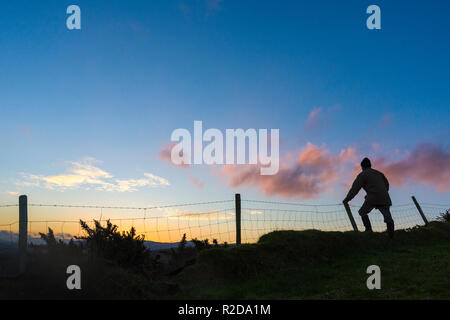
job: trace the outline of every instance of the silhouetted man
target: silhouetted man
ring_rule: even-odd
[[[368,158],[364,158],[361,163],[362,171],[357,177],[343,202],[344,204],[349,202],[357,195],[361,188],[362,188],[366,191],[365,202],[359,210],[359,212],[366,230],[366,232],[372,232],[371,224],[368,215],[372,209],[376,208],[383,214],[384,220],[387,226],[387,231],[390,238],[394,237],[394,223],[389,208],[392,204],[388,191],[389,191],[389,183],[384,174],[371,168],[371,163]]]

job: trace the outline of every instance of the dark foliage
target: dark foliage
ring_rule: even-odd
[[[450,209],[447,209],[446,212],[441,213],[438,219],[440,221],[446,222],[450,222]]]
[[[195,248],[199,251],[206,249],[215,248],[227,248],[229,243],[225,242],[223,244],[219,244],[217,240],[218,239],[213,239],[213,243],[211,244],[209,243],[209,239],[201,240],[196,239],[198,238],[194,238],[190,240],[194,243]]]
[[[170,248],[170,259],[168,264],[166,267],[166,274],[171,275],[176,274],[185,268],[186,266],[191,265],[195,262],[197,254],[197,249],[187,246],[186,234],[184,234],[177,248]]]
[[[194,244],[195,248],[199,251],[206,249],[211,248],[211,244],[209,244],[209,240],[207,239],[203,240],[199,240],[196,238],[194,238],[191,240]]]
[[[42,240],[46,242],[47,247],[55,247],[59,245],[62,246],[65,244],[62,241],[62,240],[57,241],[54,235],[54,233],[52,229],[50,228],[48,228],[48,234],[40,233],[39,234]]]
[[[172,248],[170,250],[170,255],[171,263],[178,266],[186,249],[186,242],[187,244],[186,238],[186,234],[184,234],[177,248],[176,249]]]
[[[40,237],[46,243],[46,247],[49,252],[60,251],[64,250],[71,254],[81,254],[83,247],[83,243],[77,243],[72,239],[67,243],[60,239],[58,241],[55,237],[53,230],[50,228],[48,228],[48,234],[39,233]],[[40,246],[32,245],[30,247],[40,248]]]
[[[90,228],[85,221],[80,220],[81,227],[87,235],[76,239],[84,240],[89,253],[94,256],[98,256],[125,268],[143,272],[148,272],[156,267],[156,262],[152,258],[149,251],[144,244],[144,235],[137,235],[134,226],[127,232],[118,232],[118,225],[114,225],[108,220],[104,228],[99,221],[94,220],[94,227]]]

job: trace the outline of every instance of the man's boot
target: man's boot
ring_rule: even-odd
[[[391,240],[394,236],[394,223],[392,222],[388,223],[387,224],[387,232],[390,239],[391,237]]]
[[[369,232],[370,233],[372,232],[372,228],[371,223],[368,217],[368,215],[364,215],[362,216],[361,216],[363,223],[363,224],[365,228],[365,232]]]

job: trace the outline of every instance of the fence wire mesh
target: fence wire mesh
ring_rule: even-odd
[[[28,242],[37,244],[42,243],[39,233],[46,233],[51,227],[57,239],[67,240],[84,235],[80,223],[80,219],[86,222],[90,227],[94,227],[94,220],[100,221],[104,225],[108,219],[122,231],[129,231],[133,226],[138,234],[145,235],[145,240],[161,243],[176,243],[186,234],[188,240],[193,238],[215,240],[221,243],[235,243],[236,237],[235,200],[224,200],[198,203],[177,204],[164,206],[144,207],[121,207],[86,205],[42,204],[28,204]],[[352,227],[343,205],[339,204],[314,205],[308,204],[264,201],[256,200],[241,200],[241,233],[242,243],[256,243],[261,235],[277,230],[298,230],[315,229],[325,231],[350,231]],[[19,222],[18,221],[18,205],[0,205],[1,221],[10,218],[8,223],[0,224],[0,253],[17,247]],[[424,224],[414,204],[410,204],[391,206],[391,212],[397,229],[404,229]],[[440,214],[446,211],[450,206],[425,203],[421,206],[428,221],[436,220]],[[374,231],[385,231],[385,226],[381,213],[375,209],[369,214]],[[358,212],[359,206],[352,205],[351,208],[359,230],[364,230]]]

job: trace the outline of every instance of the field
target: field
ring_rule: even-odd
[[[396,231],[395,238],[390,241],[385,233],[323,232],[314,230],[300,231],[280,231],[266,234],[255,244],[248,244],[235,247],[208,249],[200,251],[195,263],[175,275],[156,279],[124,269],[103,261],[90,262],[86,256],[83,260],[61,256],[44,259],[38,256],[31,260],[27,273],[16,279],[0,279],[0,298],[47,298],[70,299],[85,298],[102,299],[106,298],[117,299],[446,299],[450,298],[450,222],[431,222],[428,226]],[[82,291],[70,291],[65,288],[66,277],[64,265],[79,264],[83,272]],[[378,265],[381,269],[381,290],[368,290],[366,286],[367,275],[366,268],[370,265]]]
[[[178,277],[177,281],[181,284],[183,289],[179,298],[212,299],[450,299],[450,225],[435,225],[410,232],[398,232],[396,241],[389,241],[385,235],[345,234],[332,234],[313,231],[299,232],[280,232],[267,235],[257,245],[238,248],[230,248],[226,254],[216,249],[202,254],[197,265],[193,266]],[[368,265],[378,265],[381,269],[381,290],[367,290],[366,281],[369,276],[366,272]],[[437,232],[439,228],[443,236],[421,242],[421,238],[429,232]],[[212,271],[219,272],[221,276],[213,275]],[[410,238],[412,243],[407,243]]]

